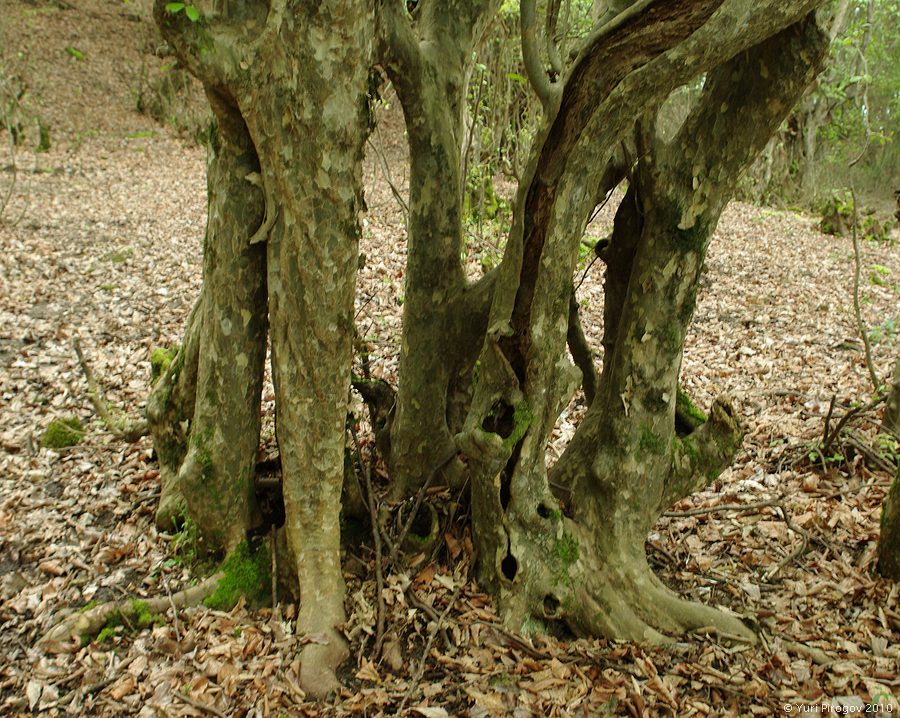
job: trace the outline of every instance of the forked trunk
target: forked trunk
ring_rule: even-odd
[[[205,551],[233,550],[246,536],[253,520],[255,505],[253,484],[260,429],[260,400],[266,344],[267,319],[264,247],[247,242],[263,219],[263,193],[247,184],[245,177],[259,170],[255,149],[240,114],[220,97],[209,95],[217,123],[211,144],[208,171],[209,200],[207,229],[204,244],[204,282],[200,300],[191,315],[180,352],[155,389],[149,406],[155,443],[160,460],[163,487],[157,523],[168,529],[184,515],[195,524]]]
[[[750,163],[817,71],[828,43],[811,16],[710,71],[702,98],[670,145],[657,141],[654,128],[638,125],[636,147],[639,159],[617,218],[607,255],[607,300],[604,316],[604,365],[596,397],[551,479],[571,491],[571,505],[559,510],[543,465],[544,447],[558,412],[573,390],[573,370],[563,354],[571,269],[591,200],[586,190],[612,158],[612,144],[630,128],[618,123],[624,106],[636,109],[632,117],[646,116],[646,107],[657,107],[668,91],[701,68],[684,66],[692,43],[703,44],[705,32],[725,39],[730,31],[718,15],[670,55],[665,53],[641,67],[616,65],[620,58],[606,62],[605,81],[615,83],[615,70],[626,76],[590,116],[587,91],[576,84],[582,77],[576,67],[563,94],[560,113],[548,131],[529,185],[519,192],[520,208],[498,284],[473,410],[461,440],[473,470],[473,524],[480,557],[480,578],[497,592],[508,620],[519,629],[534,619],[564,622],[577,633],[653,641],[704,626],[751,641],[754,635],[737,620],[714,609],[684,602],[663,586],[649,568],[644,551],[645,537],[663,510],[705,484],[729,464],[740,442],[740,428],[726,401],[715,403],[708,421],[678,437],[675,421],[682,350],[709,238],[742,170]],[[652,36],[670,38],[704,17],[674,13],[660,4],[655,20],[660,31]],[[627,49],[643,32],[626,26],[611,29],[603,47],[619,46],[623,58],[640,56]],[[584,130],[576,133],[577,117],[589,116]],[[604,141],[593,140],[592,128],[605,130]],[[583,52],[585,65],[595,59]]]
[[[180,503],[208,545],[231,551],[246,537],[254,511],[253,476],[259,439],[259,395],[263,374],[267,308],[276,399],[276,432],[281,460],[287,543],[299,585],[298,631],[311,637],[302,652],[301,685],[309,693],[321,696],[338,686],[334,671],[346,655],[346,643],[337,626],[344,622],[344,586],[340,562],[340,517],[347,404],[352,354],[353,310],[362,200],[362,154],[370,123],[366,97],[373,29],[373,7],[344,0],[310,4],[289,0],[277,3],[200,6],[202,21],[192,21],[157,1],[156,20],[184,63],[205,85],[219,123],[220,142],[209,171],[210,209],[202,298],[190,324],[184,364],[198,352],[195,390],[186,381],[183,400],[166,402],[160,388],[160,421],[183,421],[191,395],[195,398],[189,433],[182,424],[158,434],[167,441],[167,466],[178,467],[165,486],[166,516]],[[180,388],[177,369],[165,378]]]

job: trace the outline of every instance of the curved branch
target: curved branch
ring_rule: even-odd
[[[192,21],[185,12],[173,13],[167,10],[167,0],[155,0],[153,7],[154,18],[163,36],[173,53],[189,72],[207,86],[223,88],[229,87],[240,74],[244,73],[249,64],[234,48],[242,43],[231,41],[231,36],[242,36],[246,30],[232,29],[228,22],[219,17],[205,14]],[[276,7],[280,2],[273,2]]]
[[[589,407],[593,402],[596,395],[599,379],[598,373],[594,364],[590,345],[584,333],[580,318],[578,303],[574,290],[570,298],[567,335],[567,342],[570,352],[575,363],[582,373],[582,386],[586,402]]]
[[[86,380],[88,387],[88,396],[97,413],[114,437],[132,444],[150,433],[149,423],[144,419],[134,422],[114,418],[107,403],[102,395],[92,371],[86,361],[81,348],[80,340],[77,336],[73,341],[73,345],[78,361]]]
[[[405,0],[383,0],[380,4],[380,10],[377,14],[377,54],[380,62],[388,72],[392,81],[399,91],[415,92],[421,80],[422,60],[418,39],[412,25],[411,19],[405,8]]]
[[[743,438],[743,432],[735,411],[727,398],[719,397],[713,404],[709,419],[690,434],[682,439],[674,438],[671,470],[665,485],[659,507],[661,511],[706,485],[731,464]]]
[[[541,62],[536,15],[536,0],[521,0],[520,7],[520,25],[522,48],[525,71],[531,85],[542,104],[545,114],[550,115],[555,111],[560,96],[559,87],[552,84],[544,69]]]

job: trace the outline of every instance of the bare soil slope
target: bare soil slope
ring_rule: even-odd
[[[410,605],[401,577],[389,577],[387,595],[393,631],[384,662],[371,663],[362,642],[374,624],[374,585],[364,570],[350,571],[349,632],[356,650],[345,677],[346,690],[327,706],[309,704],[296,686],[298,637],[289,610],[172,610],[150,629],[124,626],[102,641],[41,651],[34,642],[66,613],[92,602],[130,596],[166,596],[192,580],[171,539],[151,525],[159,477],[148,440],[127,446],[113,439],[93,416],[71,341],[78,336],[112,406],[137,416],[148,390],[150,350],[178,343],[183,323],[198,291],[205,208],[205,151],[136,112],[136,96],[161,63],[151,55],[155,36],[140,5],[93,0],[0,0],[0,72],[22,77],[30,88],[22,112],[50,128],[50,151],[36,155],[37,134],[0,166],[0,194],[16,181],[0,229],[0,715],[386,715],[405,709],[422,716],[781,715],[784,704],[889,701],[900,711],[898,588],[871,575],[880,505],[891,476],[872,454],[877,428],[870,420],[857,423],[854,446],[844,443],[846,461],[808,461],[834,398],[832,421],[871,394],[852,310],[852,245],[817,233],[811,217],[734,203],[725,214],[713,246],[684,365],[685,385],[703,407],[722,391],[736,396],[749,430],[737,463],[710,491],[696,496],[663,519],[648,542],[663,578],[697,600],[722,605],[747,617],[761,631],[759,648],[728,648],[709,635],[656,652],[628,644],[517,637],[498,627],[488,599],[449,565],[417,566],[409,578],[423,608]],[[384,179],[388,172],[402,192],[405,179],[402,123],[396,110],[386,113],[367,164],[369,211],[363,249],[369,258],[360,276],[358,322],[371,343],[374,372],[394,382],[405,247],[402,215]],[[861,273],[865,320],[875,333],[875,365],[884,377],[896,355],[900,258],[894,247],[864,243]],[[88,428],[83,443],[60,452],[39,446],[51,419],[77,415]],[[579,290],[588,332],[599,343],[602,277],[595,264]],[[576,400],[560,421],[552,449],[559,451],[574,429],[580,409]],[[487,239],[472,237],[473,266],[492,250]],[[612,219],[607,207],[589,231],[602,236]],[[451,536],[451,548],[468,561],[465,536]],[[371,556],[363,547],[347,568],[364,566]]]

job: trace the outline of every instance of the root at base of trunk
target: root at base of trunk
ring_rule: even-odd
[[[314,581],[307,583],[301,581],[301,598],[296,631],[304,637],[305,644],[301,652],[300,686],[307,695],[316,698],[325,698],[329,693],[338,691],[341,686],[336,675],[337,668],[349,657],[349,648],[346,640],[336,627],[346,621],[342,600],[343,594],[332,590],[316,591]],[[323,580],[320,585],[327,585],[327,581]]]
[[[579,633],[584,632],[613,639],[664,645],[673,641],[673,636],[695,633],[713,633],[724,639],[752,644],[757,643],[756,635],[738,618],[719,609],[682,599],[660,581],[645,563],[641,567],[631,568],[607,567],[595,574],[593,578],[575,591],[575,603],[577,607],[567,619]]]
[[[330,693],[337,691],[342,687],[336,675],[336,669],[349,657],[349,650],[346,640],[334,628],[323,634],[320,634],[313,639],[317,641],[321,639],[322,643],[316,642],[306,645],[301,653],[300,686],[308,696],[315,698],[324,698]]]

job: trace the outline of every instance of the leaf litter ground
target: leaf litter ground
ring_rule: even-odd
[[[19,150],[13,200],[0,227],[0,487],[0,715],[276,716],[409,715],[415,716],[786,715],[784,704],[857,706],[877,700],[900,711],[899,588],[872,575],[880,509],[891,475],[866,452],[878,443],[874,420],[857,420],[841,461],[808,460],[831,408],[833,420],[871,395],[851,307],[853,251],[849,240],[820,235],[808,215],[735,203],[727,209],[713,244],[684,361],[684,385],[703,407],[721,392],[734,396],[748,429],[736,463],[711,487],[673,508],[647,540],[652,563],[666,582],[689,598],[739,613],[759,629],[760,646],[750,649],[720,644],[714,636],[697,636],[663,650],[610,642],[517,636],[500,627],[489,598],[464,577],[471,547],[462,533],[448,536],[448,550],[458,563],[422,562],[402,576],[388,575],[384,592],[390,628],[380,662],[369,659],[376,604],[370,552],[364,547],[348,560],[348,626],[353,653],[340,697],[314,705],[297,689],[299,636],[294,633],[291,609],[169,610],[163,623],[54,653],[35,648],[35,641],[64,615],[88,604],[134,596],[162,597],[189,585],[192,575],[151,521],[160,487],[149,441],[126,446],[111,437],[93,415],[71,341],[80,340],[113,408],[135,416],[145,403],[151,349],[176,344],[199,287],[205,204],[205,151],[133,111],[146,51],[146,14],[96,0],[41,5],[0,0],[5,25],[0,59],[30,79],[29,107],[52,128],[52,148],[39,155]],[[398,111],[387,110],[366,166],[367,204],[357,322],[370,347],[373,374],[395,383],[405,247],[402,213],[388,188],[385,173],[405,192],[405,145]],[[899,261],[894,247],[863,243],[863,314],[874,335],[874,362],[883,377],[897,354]],[[599,347],[603,276],[595,264],[578,291],[587,333]],[[40,439],[52,419],[78,416],[88,429],[83,442],[67,450],[42,449]],[[555,459],[573,432],[584,407],[576,398],[560,419],[548,453]],[[470,244],[473,272],[493,251],[491,241],[474,231]],[[602,237],[611,224],[611,205],[591,225],[589,233]],[[0,174],[4,189],[14,176],[8,163]],[[267,389],[263,408],[271,416],[272,394]]]

